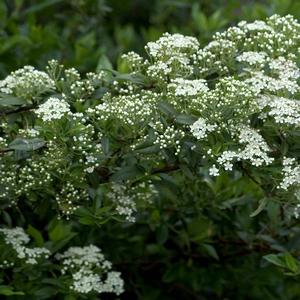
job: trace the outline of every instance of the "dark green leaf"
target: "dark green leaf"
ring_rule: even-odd
[[[172,105],[168,103],[164,102],[159,102],[158,105],[159,110],[163,113],[170,117],[176,117],[178,113],[176,111]]]
[[[38,138],[28,139],[16,138],[14,141],[9,144],[9,149],[11,149],[23,151],[33,151],[38,149],[44,146],[45,145],[45,141],[42,139]]]
[[[192,116],[183,114],[179,114],[178,116],[177,114],[175,121],[176,119],[176,122],[181,124],[190,125],[194,123],[194,122],[198,119]]]

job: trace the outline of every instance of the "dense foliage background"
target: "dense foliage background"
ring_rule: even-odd
[[[231,0],[226,1],[216,0],[212,1],[182,0],[132,0],[123,2],[116,0],[43,0],[39,1],[31,0],[2,0],[0,4],[0,73],[3,77],[9,72],[25,65],[29,64],[39,67],[45,66],[48,60],[55,58],[67,66],[76,67],[83,71],[92,71],[109,59],[115,67],[121,54],[133,50],[143,55],[146,42],[157,39],[165,32],[177,32],[198,37],[202,45],[206,44],[214,33],[236,23],[241,20],[251,21],[275,14],[285,15],[291,13],[296,17],[300,17],[300,3],[295,0],[237,1]]]
[[[80,210],[74,220],[56,219],[56,214],[47,207],[38,207],[24,218],[21,205],[18,211],[6,207],[1,212],[1,224],[8,226],[23,226],[39,247],[45,240],[54,250],[62,249],[69,243],[76,245],[98,244],[112,263],[114,268],[121,272],[125,283],[125,292],[119,299],[141,299],[145,300],[166,299],[280,299],[285,300],[300,299],[299,277],[286,275],[262,257],[271,253],[285,254],[283,261],[273,256],[268,258],[291,275],[298,275],[299,267],[290,255],[299,256],[300,236],[298,221],[286,217],[284,205],[274,200],[260,208],[257,200],[265,195],[259,183],[264,174],[245,174],[239,171],[233,175],[223,174],[212,181],[209,177],[200,180],[182,160],[179,164],[155,170],[154,175],[163,173],[161,187],[158,182],[161,198],[150,213],[146,212],[133,224],[107,221],[100,210],[103,195],[96,190],[92,205],[88,210]],[[128,71],[120,58],[121,54],[133,50],[145,57],[144,44],[158,38],[165,32],[178,33],[198,37],[201,45],[205,45],[216,31],[221,31],[241,20],[253,21],[277,13],[281,15],[292,14],[299,20],[300,16],[300,2],[295,0],[245,1],[132,0],[128,1],[110,0],[50,0],[36,1],[0,1],[0,76],[5,77],[9,72],[28,64],[43,69],[49,59],[55,58],[67,67],[75,67],[81,72],[96,71],[105,68],[112,68],[119,71]],[[54,299],[58,283],[45,282],[45,287],[35,290],[40,277],[27,269],[31,281],[24,283],[21,277],[15,279],[18,285],[15,290],[32,291],[29,297],[7,292],[7,282],[1,282],[3,299]],[[124,141],[114,140],[107,151],[111,155]],[[99,176],[103,180],[110,180],[104,170]],[[63,299],[69,300],[76,299],[76,295],[65,295]],[[186,177],[195,185],[184,186]],[[120,178],[127,179],[126,175],[119,173]],[[11,274],[5,274],[3,278],[11,278]],[[115,162],[107,161],[108,167]],[[102,299],[115,299],[108,296]],[[125,173],[133,170],[125,169]]]

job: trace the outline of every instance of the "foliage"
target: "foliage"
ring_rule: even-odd
[[[0,240],[0,295],[12,299],[151,299],[299,299],[300,289],[296,277],[299,273],[299,186],[300,182],[299,151],[299,51],[300,47],[299,24],[292,16],[281,17],[275,15],[263,21],[244,22],[214,35],[211,42],[202,47],[210,33],[228,24],[217,12],[205,21],[199,6],[188,1],[168,6],[166,1],[160,1],[148,10],[165,5],[170,8],[177,5],[189,9],[159,10],[161,29],[172,28],[171,23],[164,25],[164,17],[173,23],[172,15],[184,21],[191,11],[199,27],[211,26],[203,40],[179,34],[163,34],[157,41],[147,43],[144,57],[132,52],[119,57],[116,72],[101,50],[96,53],[86,39],[83,43],[87,50],[79,60],[75,59],[69,42],[64,65],[51,59],[43,72],[27,65],[13,72],[0,82],[0,116],[1,120],[0,143],[0,195],[1,217]],[[39,5],[29,6],[28,18],[34,18],[45,9],[49,11],[58,5],[76,5],[58,1],[45,1]],[[76,1],[77,6],[96,14],[93,4],[108,9],[102,1]],[[36,56],[39,66],[50,57],[57,57],[51,49],[56,49],[58,56],[62,48],[47,45],[46,57]],[[66,16],[68,32],[78,20]],[[99,64],[96,72],[79,73],[94,66],[100,56]],[[54,38],[55,42],[67,40],[67,33]],[[15,64],[34,62],[34,55],[25,62],[23,58]],[[208,15],[216,3],[205,5]],[[252,12],[268,15],[260,10],[256,4]],[[230,1],[224,11],[231,17]],[[288,7],[297,7],[294,2],[285,2]],[[120,43],[120,51],[131,48]],[[285,4],[281,1],[272,5],[277,8]],[[111,41],[108,33],[104,44],[109,45]],[[112,1],[115,11],[122,8]],[[223,20],[214,24],[213,19]],[[10,69],[15,65],[7,63]]]
[[[143,45],[158,38],[165,32],[179,32],[197,37],[202,45],[209,41],[213,33],[221,30],[242,20],[252,21],[277,13],[283,15],[290,13],[299,18],[299,1],[295,0],[236,1],[232,0],[228,1],[214,0],[215,1],[179,0],[174,1],[166,0],[132,0],[128,1],[110,0],[3,0],[0,4],[0,73],[3,77],[8,73],[25,65],[32,65],[40,68],[44,67],[48,60],[55,58],[68,67],[75,67],[84,72],[96,69],[98,65],[102,66],[109,60],[116,66],[121,54],[133,50],[144,56]]]

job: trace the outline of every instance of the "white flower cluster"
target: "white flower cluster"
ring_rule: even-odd
[[[300,202],[299,204],[300,198],[300,189],[298,188],[294,193],[295,196],[298,202],[296,206],[294,208],[294,212],[293,210],[294,217],[298,219],[300,216]]]
[[[243,151],[239,155],[239,159],[244,160],[249,160],[253,166],[262,166],[263,164],[268,165],[273,162],[274,158],[268,156],[267,152],[271,152],[269,147],[261,135],[257,131],[249,127],[245,127],[241,129],[239,137],[239,143],[246,145]]]
[[[24,231],[22,227],[17,227],[12,229],[4,228],[0,228],[0,233],[4,234],[4,240],[6,244],[11,246],[16,253],[19,259],[24,259],[26,264],[37,264],[39,259],[44,257],[48,258],[51,253],[47,248],[40,247],[31,248],[24,246],[29,243],[30,239],[28,235]]]
[[[197,55],[199,62],[199,71],[203,74],[209,74],[214,71],[223,74],[229,73],[231,64],[234,65],[236,58],[244,52],[250,52],[264,53],[271,58],[276,58],[282,56],[286,56],[292,59],[297,50],[299,42],[299,32],[300,26],[296,19],[289,15],[282,17],[278,15],[274,15],[264,21],[256,21],[252,23],[248,23],[244,21],[239,23],[237,27],[231,27],[227,30],[221,33],[215,33],[213,40],[208,46],[203,49],[199,50]]]
[[[99,157],[103,152],[101,144],[97,140],[97,143],[92,143],[94,139],[95,131],[94,127],[90,123],[84,126],[80,126],[81,131],[72,137],[73,143],[72,150],[81,157],[79,160],[80,163],[85,165],[85,172],[91,173],[100,165],[99,161]],[[98,134],[99,140],[102,135],[101,133]]]
[[[96,116],[97,120],[101,121],[105,121],[111,118],[115,118],[121,121],[125,124],[130,126],[137,125],[148,120],[153,113],[154,109],[156,109],[156,104],[158,96],[155,92],[147,91],[141,93],[126,95],[122,95],[115,97],[109,97],[109,95],[103,98],[104,102],[98,105],[94,108],[89,108],[88,113]]]
[[[11,163],[6,163],[4,159],[0,157],[0,170],[1,174],[0,179],[0,185],[1,189],[0,194],[0,199],[2,200],[9,199],[9,203],[8,206],[11,206],[16,204],[16,185],[17,187],[16,180],[16,169],[14,168],[8,167],[11,166]]]
[[[90,74],[83,80],[76,69],[67,69],[63,78],[55,80],[62,83],[64,94],[50,98],[35,111],[38,117],[43,120],[38,131],[21,130],[18,134],[32,137],[36,134],[46,140],[46,147],[11,168],[13,156],[4,151],[0,158],[1,179],[1,197],[8,198],[12,204],[20,196],[43,195],[43,191],[53,189],[57,178],[63,178],[67,184],[57,197],[57,201],[64,211],[71,213],[81,198],[85,198],[79,186],[88,186],[88,180],[73,183],[71,176],[81,173],[92,173],[107,158],[103,153],[100,144],[102,132],[110,139],[109,151],[113,156],[109,163],[117,161],[115,171],[123,163],[121,157],[129,149],[137,150],[131,153],[137,161],[146,157],[157,165],[164,163],[175,153],[179,160],[186,160],[186,152],[180,150],[189,144],[190,133],[204,147],[196,147],[205,154],[211,162],[210,175],[217,176],[221,169],[232,170],[235,161],[245,161],[256,167],[270,165],[273,161],[270,148],[259,132],[282,131],[287,139],[296,137],[300,122],[299,85],[300,73],[298,65],[300,49],[300,24],[291,16],[280,17],[275,15],[263,21],[248,23],[244,22],[221,33],[216,33],[212,42],[201,50],[197,39],[179,34],[164,34],[158,41],[149,43],[146,47],[149,54],[149,60],[143,60],[138,54],[130,53],[124,57],[133,73],[114,76],[114,80],[104,82],[101,91],[91,98],[95,89],[94,82],[103,80],[102,75]],[[108,195],[116,207],[118,213],[128,220],[133,220],[137,207],[136,199],[132,193],[133,189],[117,183]],[[69,130],[61,133],[60,122],[47,122],[61,119],[66,115],[71,116],[65,120]],[[288,182],[293,179],[288,168],[298,171],[296,167],[285,165],[283,174]],[[268,135],[268,143],[276,150],[279,139]],[[201,117],[190,126],[186,125],[196,116]],[[78,112],[71,113],[69,104],[70,100],[74,102],[71,109]],[[3,147],[9,143],[6,139],[0,142]],[[46,132],[49,124],[54,132]],[[141,142],[147,144],[146,151],[140,151],[145,146]],[[65,141],[66,147],[61,147],[61,141]],[[113,159],[121,153],[120,159]],[[290,186],[283,181],[283,187]],[[286,151],[294,151],[292,146]],[[8,87],[2,82],[3,89]],[[293,134],[289,135],[289,130],[293,130]]]
[[[145,64],[144,60],[141,56],[136,53],[132,51],[125,54],[124,54],[120,57],[128,64],[132,71],[137,71],[141,69],[143,64]]]
[[[62,175],[64,171],[64,163],[66,158],[62,150],[53,143],[53,141],[49,141],[45,150],[41,156],[35,156],[26,160],[27,164],[23,166],[17,170],[19,176],[15,176],[14,184],[10,187],[15,190],[16,194],[19,195],[25,194],[29,196],[31,191],[34,190],[35,193],[48,187],[53,183],[53,178],[52,174],[56,171],[56,174]]]
[[[38,197],[41,199],[47,198],[47,202],[53,199],[57,205],[61,213],[68,218],[76,210],[80,204],[84,203],[89,198],[85,187],[85,176],[72,178],[73,169],[70,168],[70,161],[68,155],[60,145],[55,143],[55,139],[47,142],[47,146],[43,151],[43,156],[35,152],[31,157],[26,159],[26,163],[16,168],[9,168],[10,162],[2,164],[0,159],[0,171],[2,175],[0,178],[0,185],[2,193],[0,193],[0,199],[10,199],[10,205],[16,204],[18,198],[26,196],[27,198]],[[93,149],[89,150],[89,147],[84,147],[78,155],[79,159],[77,157],[73,157],[75,163],[78,165],[78,161],[82,162],[81,167],[85,167],[84,162],[85,155],[91,155],[97,150]],[[86,166],[94,167],[98,162],[86,162]],[[57,178],[64,178],[60,188],[58,185]],[[53,197],[54,193],[47,194],[46,190],[55,190],[55,197]]]
[[[194,137],[199,140],[206,138],[208,134],[209,133],[213,132],[217,127],[217,125],[213,124],[208,124],[206,120],[204,118],[200,118],[190,126],[190,128],[191,132]]]
[[[92,292],[101,293],[113,293],[120,295],[124,290],[124,283],[120,276],[120,272],[111,271],[112,265],[104,256],[99,248],[93,245],[83,247],[70,247],[67,251],[62,254],[56,254],[55,258],[62,262],[62,267],[61,271],[63,275],[71,274],[72,278],[72,282],[70,289],[78,293],[88,293]],[[38,264],[38,260],[42,258],[48,259],[51,253],[48,249],[40,247],[30,248],[24,246],[29,243],[30,239],[21,227],[16,227],[11,229],[5,228],[0,228],[0,232],[4,237],[4,242],[13,248],[16,253],[18,258],[25,261],[26,264]],[[0,268],[6,268],[13,267],[16,263],[5,260],[0,264]]]
[[[4,269],[13,267],[15,264],[14,262],[11,262],[7,260],[3,260],[0,264],[0,269]]]
[[[267,111],[264,113],[262,113],[262,117],[267,116],[273,117],[277,124],[284,124],[296,126],[298,127],[300,124],[300,101],[298,100],[281,97],[271,96],[261,96],[257,101],[259,106],[261,110],[267,108]]]
[[[209,168],[209,174],[210,176],[214,176],[215,177],[220,175],[219,170],[216,166],[217,165],[213,164],[212,167]]]
[[[85,169],[86,172],[89,173],[93,173],[96,167],[98,167],[100,165],[97,157],[93,155],[88,155],[87,154],[85,164],[88,166]],[[102,149],[100,144],[97,144],[96,147],[98,149],[101,151]]]
[[[185,52],[193,52],[197,51],[199,47],[199,43],[197,39],[193,37],[185,36],[178,34],[174,34],[164,33],[162,37],[158,40],[154,42],[149,42],[146,47],[151,57],[158,59],[164,59],[165,56],[170,57],[179,55]]]
[[[166,81],[167,78],[166,75],[172,76],[173,73],[185,75],[185,76],[191,74],[193,70],[191,63],[194,54],[198,51],[199,47],[199,43],[197,39],[193,37],[184,36],[180,34],[173,34],[165,33],[160,39],[155,42],[149,42],[146,47],[146,50],[149,54],[154,63],[149,67],[147,72],[149,76],[162,81]]]
[[[248,31],[268,31],[273,32],[273,28],[266,24],[264,21],[257,20],[252,23],[248,23],[245,21],[243,21],[239,22],[238,26],[242,28],[247,30]]]
[[[0,150],[2,148],[6,148],[8,145],[6,139],[2,137],[0,137]]]
[[[131,186],[129,181],[126,182],[121,184],[122,183],[113,182],[111,185],[111,190],[107,194],[108,199],[116,206],[116,210],[119,215],[125,217],[126,221],[131,222],[135,222],[135,213],[137,212],[138,204],[146,206],[152,202],[154,198],[158,193],[154,186],[151,182],[141,182]]]
[[[257,103],[256,103],[253,92],[249,89],[249,85],[242,81],[229,77],[224,77],[216,84],[215,89],[210,90],[198,100],[197,104],[194,100],[193,109],[196,109],[203,116],[209,116],[210,119],[215,121],[212,123],[218,123],[219,127],[227,130],[230,127],[235,127],[241,124],[247,124],[250,116],[258,111]]]
[[[38,130],[34,128],[27,128],[25,129],[19,129],[18,134],[23,137],[34,138],[39,136],[39,130]]]
[[[288,79],[297,79],[300,77],[300,73],[299,69],[297,65],[294,61],[289,60],[282,56],[278,57],[279,58],[274,59],[269,62],[269,66],[272,71],[276,72],[279,77],[282,77]]]
[[[175,128],[175,126],[171,125],[165,128],[164,127],[160,122],[155,123],[156,130],[154,133],[156,137],[154,144],[158,145],[161,150],[166,149],[169,147],[175,147],[175,155],[179,155],[181,148],[180,140],[185,136],[185,132],[181,129]]]
[[[275,93],[279,91],[287,91],[292,94],[294,94],[299,91],[299,86],[297,81],[300,76],[300,72],[295,62],[287,60],[283,56],[269,61],[270,74],[266,74],[266,70],[254,71],[250,73],[250,78],[245,80],[252,88],[254,92],[259,93],[263,90],[270,92]]]
[[[250,65],[251,66],[264,66],[268,58],[265,52],[261,52],[247,51],[249,52],[244,52],[241,54],[237,56],[236,60],[239,62],[244,62]]]
[[[70,90],[68,94],[68,97],[73,100],[80,102],[84,102],[88,97],[92,95],[99,83],[101,83],[105,76],[105,72],[103,71],[98,72],[100,73],[95,73],[91,72],[87,73],[85,79],[81,79],[81,77],[79,73],[76,69],[72,68],[65,70],[66,78],[66,80],[70,86]]]
[[[239,161],[243,160],[250,161],[251,164],[256,167],[261,166],[264,164],[267,165],[271,164],[273,162],[274,158],[268,156],[268,152],[270,152],[270,148],[259,133],[255,130],[251,128],[247,127],[243,127],[240,131],[239,138],[239,144],[245,144],[244,150],[240,149],[237,151],[225,151],[219,156],[217,160],[220,165],[224,167],[225,170],[232,170],[233,166],[233,161],[235,160]],[[213,170],[210,171],[213,173]]]
[[[195,80],[191,80],[180,78],[176,78],[172,80],[171,79],[171,83],[167,85],[169,89],[174,89],[175,95],[176,96],[194,96],[200,93],[207,92],[208,90],[207,83],[205,80],[201,79]]]
[[[166,80],[167,76],[170,76],[173,70],[171,66],[168,64],[164,62],[159,61],[154,65],[150,65],[147,70],[147,74],[148,76],[162,81]]]
[[[134,214],[135,214],[137,210],[136,201],[135,197],[129,194],[127,190],[126,184],[112,183],[111,187],[111,191],[107,194],[107,196],[116,206],[116,210],[120,216],[125,216],[125,219],[129,222],[134,222],[135,220]]]
[[[283,170],[282,168],[283,177],[282,181],[279,186],[279,188],[286,190],[291,186],[298,185],[300,184],[300,167],[297,163],[295,158],[290,158],[284,157],[283,162]]]
[[[91,292],[102,293],[114,293],[119,296],[124,290],[124,283],[120,276],[120,272],[111,271],[111,263],[105,259],[100,249],[95,244],[83,247],[70,247],[65,253],[56,255],[57,259],[62,261],[63,266],[62,270],[62,274],[71,273],[72,275],[72,283],[70,287],[74,292],[86,294]]]
[[[55,82],[51,79],[47,73],[40,71],[36,70],[33,66],[24,66],[23,68],[15,71],[8,75],[4,80],[0,81],[0,91],[4,93],[11,94],[15,94],[16,96],[28,98],[29,97],[35,97],[41,94],[54,89],[55,87]]]
[[[54,97],[50,97],[46,102],[40,105],[38,109],[35,110],[35,112],[39,118],[40,118],[45,122],[51,121],[53,120],[57,120],[61,119],[64,115],[69,114],[70,114],[70,107],[68,103],[63,99],[59,99]]]
[[[69,216],[75,212],[79,207],[79,203],[85,202],[88,198],[88,194],[86,190],[75,187],[72,183],[73,182],[65,182],[64,185],[60,191],[56,194],[55,199],[58,205],[61,212],[69,219]]]

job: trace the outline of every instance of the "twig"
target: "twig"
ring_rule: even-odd
[[[32,105],[32,106],[21,107],[13,110],[6,111],[0,112],[0,116],[10,115],[13,114],[17,113],[30,111],[32,109],[36,107]]]

